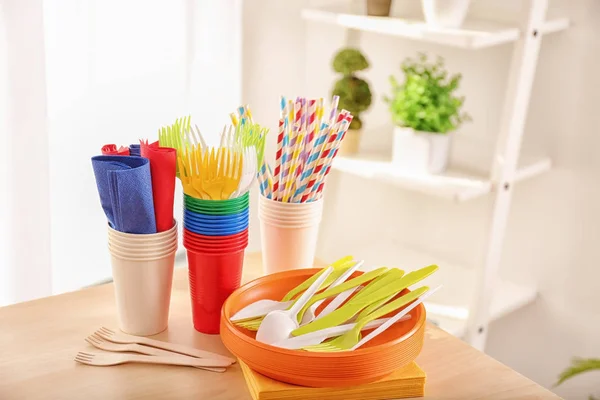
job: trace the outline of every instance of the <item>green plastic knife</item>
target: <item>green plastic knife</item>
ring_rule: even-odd
[[[371,304],[367,307],[361,311],[357,317],[357,319],[365,316],[370,314],[389,301],[395,296],[395,294],[388,297],[375,302]],[[419,280],[424,279],[432,274],[438,270],[438,265],[431,265],[414,272],[422,271],[424,276]]]
[[[386,278],[378,279],[376,290],[370,290],[367,295],[360,296],[360,293],[376,282],[373,282],[348,301],[345,305],[325,316],[315,320],[308,324],[298,328],[291,332],[292,336],[297,336],[339,325],[350,319],[370,304],[396,294],[409,286],[418,282],[428,276],[437,269],[437,266],[429,266],[416,271],[411,272],[397,279],[399,270],[394,274],[392,270],[383,275],[388,277]]]
[[[322,287],[326,287],[334,281],[337,277],[333,276],[337,274],[338,278],[342,274],[345,269],[353,265],[353,256],[347,256],[338,260],[331,264],[334,270],[323,284]],[[309,288],[319,277],[323,273],[325,268],[320,271],[299,285],[288,292],[281,301],[283,302],[288,301],[292,299],[297,295]]]
[[[386,267],[381,267],[352,279],[332,288],[330,288],[312,297],[310,301],[302,308],[298,315],[298,320],[301,321],[307,309],[318,301],[323,300],[351,289],[377,278],[383,275],[389,269]]]

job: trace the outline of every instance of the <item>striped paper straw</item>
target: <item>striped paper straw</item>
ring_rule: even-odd
[[[330,171],[332,162],[336,155],[348,129],[350,123],[353,117],[350,114],[349,118],[345,118],[342,122],[339,129],[334,145],[325,162],[322,169],[318,175],[317,181],[315,185],[313,186],[312,191],[309,195],[309,199],[316,199],[319,188],[323,185],[326,177]],[[322,187],[320,190],[323,191]]]
[[[332,131],[329,136],[328,141],[324,144],[323,149],[320,154],[316,165],[311,173],[309,181],[306,187],[303,191],[302,197],[300,202],[305,202],[309,197],[310,193],[312,193],[312,189],[317,182],[319,174],[322,169],[324,164],[332,149],[337,135]]]
[[[287,103],[285,96],[280,96],[280,119],[284,119],[285,117],[285,111]]]
[[[270,171],[270,167],[268,167],[266,161],[263,160],[261,167],[261,174],[263,177],[263,190],[261,190],[264,196],[268,198],[272,198],[272,188],[273,186],[272,179]]]
[[[318,134],[320,130],[320,126],[321,126],[323,122],[322,118],[323,118],[324,111],[323,106],[323,98],[319,98],[317,102],[316,111],[316,119],[315,134]]]
[[[287,147],[287,141],[284,141],[285,136],[284,127],[284,119],[279,119],[279,131],[277,139],[277,148],[276,152],[274,176],[273,191],[273,198],[277,199],[279,192],[279,186],[281,174],[281,167],[282,161],[285,162],[285,158],[283,158],[284,148],[284,142]]]
[[[329,122],[330,124],[334,121],[336,117],[337,109],[339,102],[339,96],[335,95],[332,99],[331,109],[329,117]]]
[[[306,131],[307,131],[308,117],[308,103],[306,98],[302,98],[301,101],[302,107],[301,126],[301,130]]]
[[[308,101],[308,135],[307,144],[312,144],[313,139],[315,135],[316,126],[317,122],[317,101],[313,99]]]
[[[292,199],[297,199],[306,190],[311,177],[319,159],[321,151],[329,133],[329,126],[325,123],[323,123],[318,137],[315,139],[314,144],[311,151],[309,156],[306,162],[306,167],[304,170],[299,183],[297,184],[297,188]]]
[[[292,128],[296,130],[297,132],[301,130],[302,116],[302,105],[301,100],[297,100],[295,104],[294,105],[294,115],[293,124]],[[291,141],[291,146],[295,146],[296,142],[296,138]]]
[[[294,180],[292,179],[295,175],[295,172],[300,162],[299,155],[301,148],[301,144],[303,143],[305,132],[299,132],[297,140],[297,144],[294,148],[294,152],[292,156],[292,159],[290,163],[290,170],[287,178],[282,201],[287,202],[291,194],[291,187]]]
[[[285,162],[283,159],[282,162],[280,176],[281,176],[279,185],[278,190],[279,198],[283,199],[287,183],[290,177],[290,172],[293,159],[293,154],[295,147],[292,143],[294,143],[296,139],[297,131],[293,130],[290,133],[288,142],[283,146],[285,154],[281,156],[285,158]],[[285,141],[285,135],[284,138]]]

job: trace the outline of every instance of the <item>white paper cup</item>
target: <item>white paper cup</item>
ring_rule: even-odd
[[[132,260],[144,260],[144,261],[157,259],[176,251],[179,243],[175,242],[167,247],[160,249],[152,250],[148,249],[142,250],[135,250],[127,249],[125,250],[118,247],[114,243],[109,243],[109,252],[123,259]]]
[[[122,258],[111,252],[111,261],[119,323],[119,327],[123,332],[134,335],[145,336],[157,334],[167,329],[175,256],[174,251],[169,254],[150,260],[130,260]]]
[[[109,237],[113,238],[113,239],[123,243],[139,244],[142,243],[156,243],[167,242],[172,240],[173,236],[176,236],[177,234],[178,225],[176,220],[174,220],[174,225],[170,230],[158,233],[152,234],[136,234],[126,233],[115,230],[108,225],[108,231]]]
[[[175,243],[177,243],[177,235],[173,235],[169,240],[162,242],[143,242],[137,243],[125,242],[114,237],[109,235],[108,240],[109,245],[113,246],[123,251],[153,251],[164,250],[170,247]]]
[[[269,274],[286,270],[313,267],[320,222],[322,217],[323,199],[309,203],[282,203],[267,199],[263,196],[259,196],[259,219],[260,223],[263,266],[265,273]]]

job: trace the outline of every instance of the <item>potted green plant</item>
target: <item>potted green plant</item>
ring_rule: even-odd
[[[403,167],[423,172],[440,173],[446,169],[450,151],[451,135],[463,122],[471,118],[461,111],[465,99],[454,94],[460,85],[461,74],[449,76],[445,69],[443,59],[439,57],[435,62],[429,62],[426,54],[420,54],[417,59],[406,59],[401,66],[405,79],[401,85],[394,76],[390,77],[392,95],[383,99],[388,103],[394,125],[393,162]]]
[[[596,370],[600,374],[600,359],[596,359],[590,358],[588,359],[576,358],[572,360],[571,366],[567,368],[559,375],[559,379],[555,386],[557,386],[561,384],[565,381],[573,377],[582,373],[589,372]],[[599,400],[595,397],[590,395],[588,400]]]
[[[345,155],[356,154],[359,148],[362,124],[360,114],[370,107],[372,100],[372,94],[368,82],[356,76],[355,73],[369,68],[369,63],[365,57],[358,49],[350,48],[344,48],[337,53],[333,60],[333,70],[343,75],[335,84],[331,94],[339,96],[339,108],[348,110],[352,113],[353,119],[339,150],[339,155]]]

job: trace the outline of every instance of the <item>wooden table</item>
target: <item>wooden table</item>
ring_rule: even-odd
[[[191,368],[138,365],[125,365],[99,368],[77,364],[72,360],[77,351],[91,348],[83,339],[101,326],[117,327],[112,283],[79,291],[0,308],[0,400],[23,399],[144,399],[251,400],[238,364],[221,375]],[[428,326],[425,346],[417,361],[428,375],[426,389],[427,399],[558,399],[555,395],[507,367],[434,326]],[[178,269],[175,273],[169,329],[155,338],[189,345],[224,354],[228,353],[217,335],[204,335],[195,331],[192,326],[186,269]],[[253,254],[246,257],[244,281],[260,276],[260,255]]]

